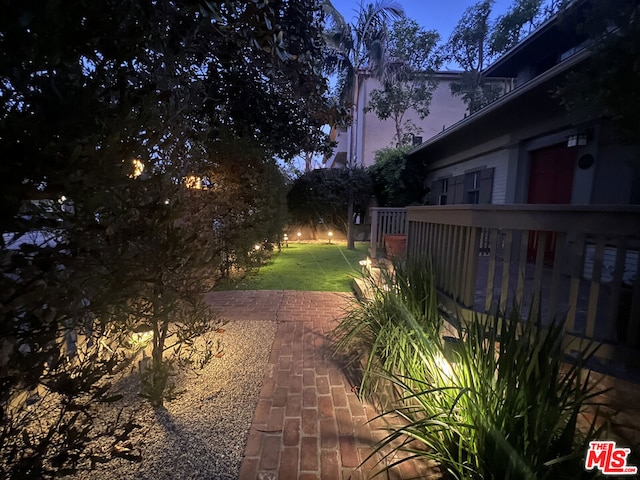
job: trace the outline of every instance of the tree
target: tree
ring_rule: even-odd
[[[450,59],[455,60],[463,69],[460,81],[450,83],[452,95],[461,96],[468,107],[470,113],[473,113],[497,98],[500,92],[499,87],[485,81],[481,73],[484,68],[488,66],[494,54],[491,47],[491,30],[490,17],[492,9],[493,0],[482,0],[464,11],[463,15],[451,35],[447,45]]]
[[[488,82],[482,75],[482,71],[497,56],[512,48],[534,29],[557,12],[564,4],[566,0],[516,0],[506,13],[500,16],[492,23],[490,17],[492,12],[493,0],[482,0],[466,9],[448,41],[447,47],[449,58],[456,61],[463,69],[460,81],[451,83],[451,90],[454,95],[461,96],[469,109],[469,113],[473,113],[498,98],[502,92],[499,85]]]
[[[375,89],[371,92],[370,99],[365,111],[374,111],[381,120],[393,119],[395,127],[395,142],[400,145],[411,141],[411,135],[420,133],[419,128],[410,121],[403,121],[405,113],[410,109],[415,110],[421,120],[428,116],[432,93],[437,85],[434,74],[441,64],[441,59],[436,52],[436,47],[440,37],[436,31],[425,31],[413,19],[395,21],[389,34],[387,48],[389,66],[386,71],[382,89]]]
[[[512,48],[539,26],[554,15],[567,4],[567,0],[515,0],[513,4],[506,13],[498,17],[492,29],[491,40],[491,47],[494,54],[501,54]]]
[[[363,213],[367,207],[371,192],[371,180],[363,168],[354,168],[352,169],[318,169],[307,172],[295,179],[287,196],[287,204],[291,222],[307,225],[314,229],[321,222],[345,233],[347,232],[349,224],[353,223],[353,219],[347,215],[347,204],[351,193],[355,210]]]
[[[492,50],[495,54],[499,54],[508,50],[516,45],[525,36],[538,26],[552,14],[552,11],[544,8],[545,0],[515,0],[514,3],[504,15],[499,16],[496,22],[491,35]]]
[[[245,268],[255,266],[255,244],[268,245],[279,240],[286,221],[286,202],[287,180],[275,161],[265,158],[258,145],[253,147],[249,142],[242,144],[224,142],[216,150],[215,157],[219,163],[205,172],[209,188],[215,197],[213,223],[216,242],[215,257],[221,260],[219,271],[221,276],[226,277],[232,268]]]
[[[402,146],[397,148],[386,148],[376,152],[374,165],[370,166],[367,171],[371,178],[374,192],[380,206],[385,207],[404,207],[408,205],[424,205],[427,192],[424,182],[425,178],[423,166],[413,162],[407,162],[406,155],[411,146]]]
[[[0,327],[3,342],[0,360],[1,458],[13,476],[38,478],[76,469],[91,427],[90,404],[106,397],[102,382],[121,357],[106,354],[134,330],[148,326],[154,333],[156,367],[164,365],[161,356],[175,319],[194,321],[174,338],[187,341],[213,323],[199,296],[218,267],[214,221],[223,204],[222,193],[232,195],[232,181],[219,190],[193,191],[185,188],[185,179],[223,171],[275,178],[273,156],[289,159],[302,150],[322,151],[328,143],[320,128],[332,116],[326,107],[326,82],[321,75],[321,13],[314,1],[264,2],[109,1],[94,3],[74,0],[8,3],[0,20],[0,157],[12,160],[0,162]],[[252,228],[253,218],[271,216],[269,194],[252,183],[242,192],[247,198],[232,227],[243,232],[243,245],[233,244],[234,253],[274,233]],[[217,154],[231,151],[230,144],[251,146],[251,164],[233,169],[248,157]],[[43,396],[55,397],[52,423],[42,422]],[[152,378],[154,386],[163,386],[162,375]],[[235,185],[244,184],[245,177],[236,177]]]
[[[374,4],[360,4],[355,23],[348,23],[333,6],[329,0],[324,0],[323,8],[328,20],[327,28],[325,33],[326,47],[324,55],[325,71],[329,74],[338,75],[339,96],[342,104],[351,107],[350,144],[351,146],[347,156],[347,170],[356,167],[355,149],[358,118],[358,100],[362,73],[372,74],[376,78],[382,78],[386,67],[384,51],[388,24],[391,20],[403,17],[405,13],[399,3],[392,1],[379,0]],[[347,231],[348,249],[354,249],[353,229],[349,221]],[[347,218],[353,218],[353,203],[350,199],[347,206],[348,211]],[[351,200],[351,191],[346,193]]]
[[[636,143],[640,138],[640,95],[637,86],[640,81],[640,26],[638,20],[640,13],[640,6],[636,0],[621,0],[615,3],[615,9],[609,1],[593,0],[584,10],[567,8],[561,18],[567,28],[577,28],[578,33],[590,39],[587,47],[591,53],[588,59],[577,69],[568,75],[559,87],[556,93],[569,112],[579,119],[600,117],[604,114],[614,122],[623,140]]]

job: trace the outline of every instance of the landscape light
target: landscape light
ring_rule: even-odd
[[[145,167],[143,162],[139,159],[134,159],[132,160],[133,166],[133,173],[128,176],[131,178],[136,178],[140,176],[143,172]]]
[[[449,364],[454,364],[457,360],[458,353],[461,346],[461,339],[456,337],[446,335],[442,337],[443,343],[443,353],[445,358]]]
[[[368,259],[366,260],[360,260],[359,263],[360,266],[362,271],[362,274],[365,275],[370,272],[370,267],[369,269],[370,264],[370,260]]]
[[[191,175],[193,176],[188,176],[184,178],[186,188],[193,189],[198,189],[198,190],[202,189],[202,178],[200,177],[195,176]]]
[[[298,243],[300,243],[301,237],[302,236],[301,232],[297,232]]]
[[[137,349],[145,348],[152,339],[153,337],[153,331],[151,330],[146,331],[132,332],[130,340],[130,344],[132,348]]]
[[[578,133],[570,135],[568,138],[567,143],[567,147],[585,146],[587,143],[588,138],[586,133],[582,132],[578,132]]]
[[[328,232],[329,244],[331,244],[331,240],[333,235],[333,232],[331,231]]]
[[[439,354],[435,354],[435,362],[443,376],[449,381],[453,380],[452,379],[454,374],[452,366],[446,358]]]

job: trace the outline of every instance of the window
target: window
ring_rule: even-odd
[[[458,175],[450,175],[445,177],[435,178],[431,184],[432,203],[436,205],[479,204],[488,204],[492,203],[492,192],[494,168],[481,167]]]
[[[478,204],[480,197],[480,171],[476,171],[465,174],[465,191],[466,203],[473,204]]]
[[[450,179],[446,178],[439,181],[441,182],[440,189],[440,193],[438,201],[439,206],[440,205],[446,205],[447,203],[447,197],[449,184],[449,180]]]

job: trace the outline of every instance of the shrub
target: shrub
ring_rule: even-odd
[[[530,319],[523,323],[515,309],[510,315],[499,314],[482,319],[476,317],[472,322],[461,321],[457,330],[458,336],[453,346],[421,340],[427,336],[414,335],[410,342],[412,348],[422,352],[420,365],[406,367],[407,376],[388,372],[397,386],[405,392],[405,404],[394,409],[406,422],[390,434],[385,443],[404,437],[419,440],[429,447],[427,451],[413,451],[417,455],[433,458],[452,478],[487,478],[572,479],[585,477],[582,460],[588,441],[596,436],[595,419],[585,434],[577,430],[578,413],[598,394],[589,387],[588,374],[582,375],[584,365],[593,352],[589,347],[583,348],[578,358],[570,364],[563,361],[562,324],[542,328]]]
[[[375,163],[367,169],[373,184],[373,191],[380,206],[389,207],[404,207],[408,205],[421,205],[425,202],[428,191],[424,184],[425,176],[423,166],[415,162],[408,162],[406,156],[411,147],[406,146],[397,148],[386,148],[379,150],[375,153]]]
[[[386,372],[394,372],[398,374],[409,374],[405,367],[420,360],[406,357],[421,353],[411,347],[412,337],[419,332],[428,335],[430,339],[436,339],[442,323],[437,307],[435,285],[429,269],[430,262],[425,258],[418,258],[403,262],[396,262],[391,271],[384,273],[384,284],[380,285],[370,282],[372,297],[348,311],[344,319],[334,332],[336,354],[345,358],[348,366],[356,369],[361,377],[360,391],[363,396],[370,397],[380,391]],[[419,330],[414,328],[414,323],[419,324]]]
[[[510,313],[475,318],[471,321],[453,319],[455,336],[441,342],[441,324],[435,302],[435,291],[428,263],[422,260],[396,266],[394,287],[376,289],[374,298],[349,312],[339,329],[338,352],[352,352],[352,359],[364,360],[362,394],[370,396],[386,382],[392,382],[396,393],[394,405],[381,416],[401,421],[390,427],[390,433],[378,447],[378,451],[392,444],[416,457],[434,459],[446,478],[482,478],[572,479],[593,476],[583,470],[583,457],[589,441],[596,438],[595,417],[585,433],[578,429],[578,414],[596,395],[583,368],[595,350],[590,346],[581,346],[577,357],[567,364],[563,354],[563,326],[561,321],[544,327],[532,319],[522,321],[517,308]]]

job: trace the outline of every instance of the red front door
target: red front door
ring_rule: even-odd
[[[531,154],[531,165],[529,182],[528,203],[533,204],[571,204],[572,185],[576,161],[576,149],[568,148],[563,144],[534,151]]]
[[[531,163],[528,196],[528,204],[567,204],[571,203],[573,180],[576,161],[576,149],[567,148],[565,144],[560,144],[531,152]],[[530,232],[529,238],[528,257],[530,261],[535,260],[541,232]],[[545,262],[551,263],[555,256],[555,235],[547,238],[547,244],[545,250]]]

